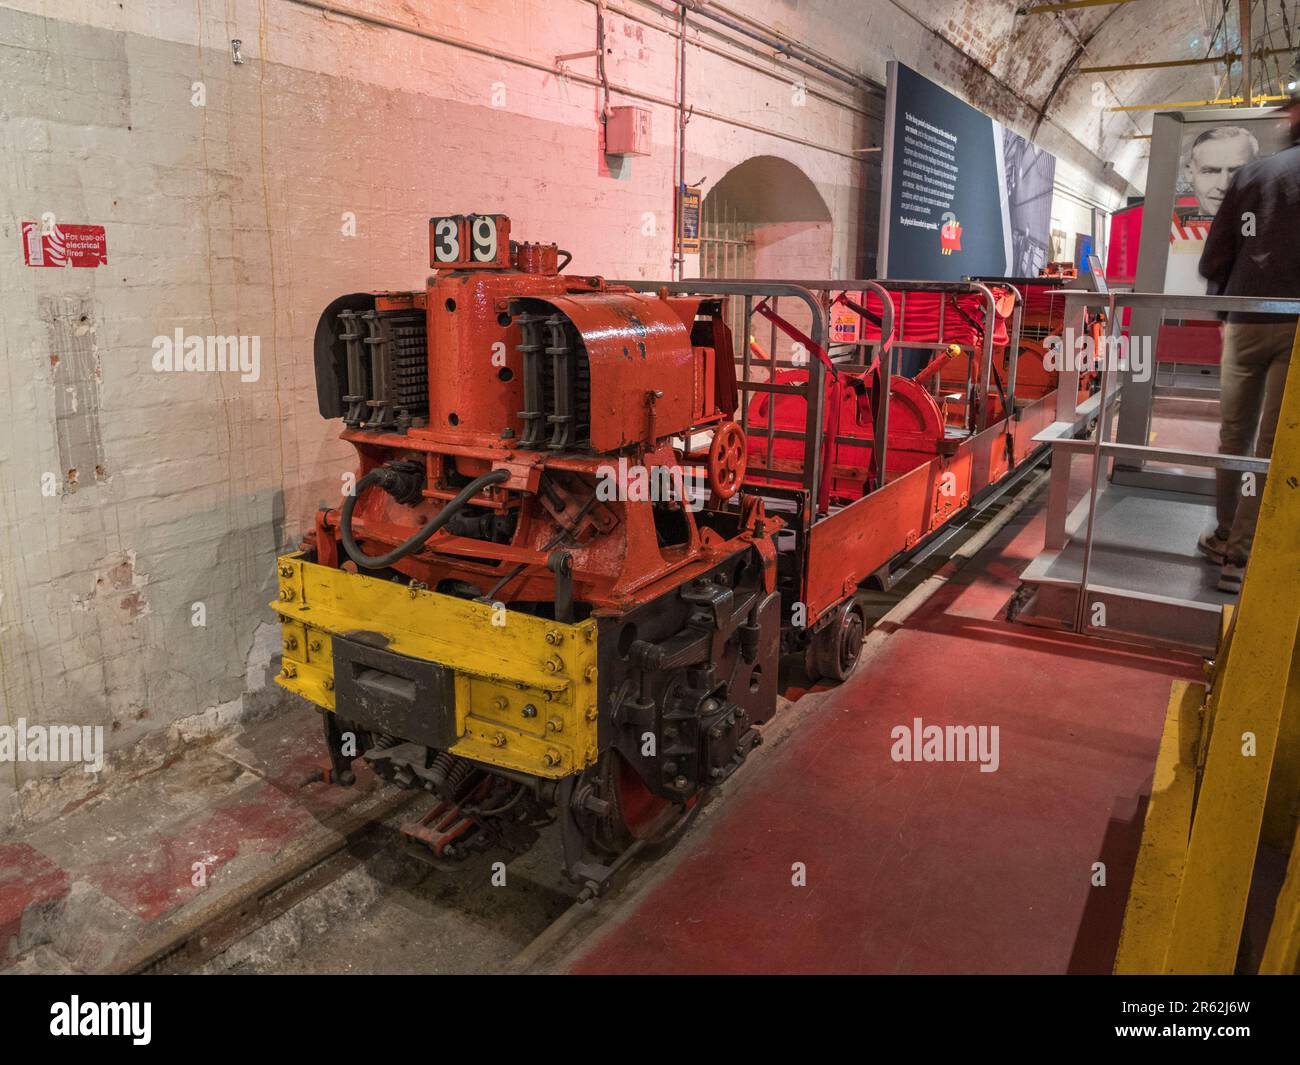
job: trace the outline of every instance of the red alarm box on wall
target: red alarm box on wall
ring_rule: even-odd
[[[647,109],[631,106],[613,107],[606,123],[605,134],[606,145],[605,152],[610,155],[630,155],[643,156],[651,154],[651,112]]]

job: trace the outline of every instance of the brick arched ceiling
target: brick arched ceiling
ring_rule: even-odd
[[[1242,93],[1242,62],[1153,67],[1142,65],[1241,53],[1240,0],[1128,0],[1116,4],[1091,0],[1088,6],[1065,5],[1057,0],[890,0],[892,6],[931,32],[927,56],[945,83],[985,110],[1034,137],[1051,150],[1078,158],[1082,151],[1113,164],[1115,172],[1140,191],[1144,187],[1153,109],[1118,111],[1116,107],[1218,99]],[[1254,93],[1278,94],[1292,73],[1296,47],[1300,47],[1300,0],[1251,0],[1251,51],[1278,50],[1254,59]]]

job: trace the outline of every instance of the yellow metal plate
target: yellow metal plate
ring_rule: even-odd
[[[1206,686],[1179,680],[1172,684],[1140,845],[1113,970],[1120,975],[1162,973],[1182,877],[1193,811],[1196,782],[1196,753],[1201,734]]]
[[[1260,975],[1294,975],[1300,972],[1300,833],[1292,844],[1286,877],[1276,902],[1270,929],[1259,968]]]
[[[1300,375],[1292,374],[1286,383],[1270,465],[1261,500],[1257,532],[1226,650],[1219,654],[1209,704],[1209,736],[1166,959],[1167,973],[1232,973],[1238,955],[1246,906],[1269,799],[1273,801],[1271,832],[1281,834],[1291,814],[1294,797],[1270,782],[1300,780],[1293,761],[1300,757],[1296,723],[1288,717],[1288,691],[1300,622],[1300,602],[1295,591],[1300,569],[1300,427]],[[1291,356],[1292,364],[1300,360],[1300,333],[1298,329]]]
[[[335,710],[332,636],[368,631],[384,636],[389,651],[453,668],[456,674],[456,720],[459,739],[450,751],[474,760],[557,780],[593,764],[597,756],[597,699],[596,622],[565,624],[494,606],[309,563],[296,553],[278,559],[280,598],[271,605],[281,617],[284,646],[283,667],[276,683],[329,710]]]

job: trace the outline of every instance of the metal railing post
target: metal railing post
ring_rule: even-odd
[[[1074,631],[1081,634],[1086,630],[1087,595],[1093,547],[1098,487],[1102,460],[1103,438],[1107,431],[1107,401],[1114,374],[1108,360],[1104,360],[1099,389],[1098,413],[1093,446],[1090,455],[1091,464],[1089,482],[1088,510]],[[1115,294],[1111,293],[1109,300],[1108,315],[1113,321],[1115,309]]]

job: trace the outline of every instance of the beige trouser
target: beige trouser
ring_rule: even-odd
[[[1221,387],[1220,405],[1221,419],[1219,450],[1224,454],[1270,457],[1296,331],[1295,319],[1264,323],[1227,323],[1220,371]],[[1249,477],[1235,470],[1216,470],[1216,506],[1219,535],[1228,530],[1226,556],[1231,561],[1244,561],[1250,553],[1264,482],[1264,475],[1256,475],[1252,486]]]

